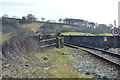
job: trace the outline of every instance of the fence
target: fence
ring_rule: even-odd
[[[78,45],[87,46],[99,48],[120,48],[120,36],[81,36],[74,35],[70,36],[62,36],[64,37],[64,41],[67,43],[70,43]]]
[[[40,40],[39,43],[40,48],[53,47],[60,48],[61,47],[62,49],[64,41],[63,37],[57,37],[55,38],[50,39]]]

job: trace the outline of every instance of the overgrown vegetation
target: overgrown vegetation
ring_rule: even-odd
[[[68,58],[63,55],[60,54],[64,52],[63,51],[66,53],[69,52],[69,49],[64,48],[62,49],[57,49],[55,48],[47,51],[46,51],[43,53],[39,52],[41,53],[28,54],[25,56],[16,60],[11,61],[4,63],[3,70],[3,77],[8,78],[6,77],[11,78],[9,77],[16,78],[93,78],[90,76],[84,77],[86,76],[81,75],[77,72],[74,69],[71,64],[70,65],[68,61],[73,57],[69,58],[71,57]]]
[[[38,48],[37,44],[37,40],[36,42],[33,37],[34,33],[34,32],[29,29],[25,28],[27,29],[19,29],[13,33],[12,32],[12,37],[3,43],[2,47],[2,51],[3,55],[6,59],[12,58],[16,58],[17,55],[19,58],[20,55],[32,53],[36,51],[37,51],[37,46]]]

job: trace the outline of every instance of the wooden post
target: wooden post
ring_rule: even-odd
[[[64,46],[64,38],[62,36],[60,39],[60,47],[63,48]]]
[[[58,36],[56,38],[56,48],[59,48],[60,46],[60,40]]]

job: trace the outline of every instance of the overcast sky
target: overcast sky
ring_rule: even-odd
[[[0,11],[2,10],[2,12],[0,12],[0,17],[1,16],[4,14],[8,14],[9,16],[10,17],[15,16],[19,16],[21,18],[22,16],[26,16],[28,14],[32,14],[36,16],[40,21],[41,17],[47,18],[45,19],[49,20],[48,19],[56,20],[56,21],[60,18],[64,19],[65,18],[72,18],[88,20],[88,21],[95,22],[99,23],[106,24],[114,23],[114,20],[117,20],[118,22],[118,1],[120,0],[0,0]]]

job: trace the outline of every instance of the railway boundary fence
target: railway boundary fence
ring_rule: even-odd
[[[40,40],[38,43],[38,44],[40,47],[41,48],[51,47],[62,48],[64,43],[64,38],[62,37],[57,37],[48,39]]]

